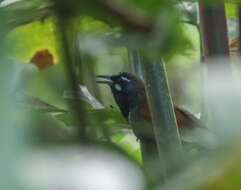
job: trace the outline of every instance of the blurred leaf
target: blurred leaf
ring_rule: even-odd
[[[148,1],[144,0],[126,0],[126,2],[128,2],[139,8],[148,12],[152,14],[156,14],[161,12],[159,11],[162,10],[165,6],[165,8],[168,7],[167,1],[151,0]]]
[[[62,113],[55,115],[56,118],[61,121],[64,122],[65,125],[70,126],[74,126],[76,125],[76,121],[73,115],[74,114],[72,114],[69,112],[65,113]]]
[[[103,34],[111,29],[108,25],[101,21],[93,18],[89,16],[82,16],[80,17],[74,17],[71,21],[71,25],[72,23],[73,30],[83,33],[88,34],[95,34],[95,35],[99,34]]]
[[[186,49],[186,53],[179,53],[173,54],[173,56],[168,60],[170,65],[173,63],[174,64],[173,67],[177,68],[175,69],[180,69],[189,68],[193,66],[194,66],[195,62],[197,65],[200,59],[200,41],[199,32],[195,26],[188,24],[182,24],[182,27],[185,37],[189,40],[191,48],[187,50]],[[177,76],[175,73],[175,72],[169,74],[169,77],[173,75]],[[173,70],[174,68],[172,68],[172,72]],[[176,79],[179,80],[181,79]]]
[[[225,162],[226,162],[223,167],[221,162],[220,164],[221,168],[216,168],[216,172],[215,169],[209,174],[210,178],[205,181],[205,183],[201,184],[199,189],[197,190],[211,190],[215,189],[220,190],[229,190],[227,189],[233,190],[237,190],[241,189],[241,185],[240,181],[241,177],[241,157],[240,148],[238,148],[238,150],[231,149],[232,151],[228,152],[227,150],[228,154],[223,154],[223,157],[226,157]],[[221,161],[220,159],[219,162]]]
[[[45,0],[20,0],[22,1],[17,1],[8,5],[4,6],[1,6],[0,9],[2,11],[7,11],[8,13],[8,17],[7,22],[8,26],[8,30],[11,30],[18,26],[24,25],[32,22],[41,21],[53,14],[52,3],[51,1]]]
[[[87,112],[87,121],[88,125],[100,126],[98,125],[103,124],[104,124],[108,126],[114,126],[122,128],[129,128],[129,126],[126,121],[123,117],[119,110],[115,108],[107,108],[103,109],[88,109]],[[56,118],[62,121],[67,125],[71,126],[75,126],[76,125],[75,120],[72,113],[70,112],[66,112],[68,113],[63,113],[56,115]]]
[[[199,20],[198,16],[199,12],[198,7],[198,3],[196,2],[183,2],[181,1],[178,5],[178,7],[180,11],[183,18],[183,22],[184,21],[193,25],[197,25],[199,24]]]
[[[39,98],[45,102],[58,107],[64,108],[66,107],[66,103],[63,97],[62,98],[64,89],[67,89],[66,84],[65,70],[61,58],[61,47],[60,42],[58,36],[58,31],[56,27],[56,22],[54,17],[48,17],[47,19],[43,18],[31,23],[27,22],[11,31],[7,35],[7,41],[9,46],[9,50],[8,55],[11,59],[16,60],[20,64],[29,63],[31,59],[41,68],[45,67],[46,68],[40,71],[42,72],[36,72],[27,78],[27,76],[24,82],[25,90],[31,93],[34,97]],[[47,7],[52,6],[50,1],[25,0],[18,2],[16,5],[15,3],[5,7],[5,9],[9,9],[10,14],[13,14],[14,18],[21,20],[22,19],[21,15],[18,19],[18,14],[22,14],[27,18],[31,20],[32,16],[33,16],[41,10]],[[49,67],[44,66],[52,65],[52,63],[60,63]],[[28,13],[34,14],[30,16]],[[38,8],[33,8],[36,6]],[[48,52],[44,50],[48,50]]]
[[[237,9],[237,4],[231,3],[227,3],[225,4],[226,16],[228,18],[232,18],[237,17],[238,7]]]
[[[117,144],[117,146],[121,147],[126,152],[135,160],[139,163],[141,164],[141,154],[140,145],[136,138],[136,136],[132,133],[128,133],[124,134],[120,133],[112,136],[112,141]]]
[[[57,31],[55,23],[55,19],[52,17],[53,18],[46,19],[42,22],[35,22],[17,28],[8,33],[7,39],[10,47],[10,51],[9,54],[12,59],[27,63],[28,63],[35,54],[38,51],[47,49],[53,56],[54,62],[57,63],[60,61],[60,51],[61,53],[60,45],[58,40]]]
[[[37,110],[43,112],[65,112],[65,110],[58,108],[43,101],[38,98],[34,97],[29,94],[25,92],[22,92],[17,94],[17,101],[25,106],[31,108],[29,109]]]
[[[23,92],[27,92],[32,96],[35,98],[41,99],[42,101],[55,106],[61,109],[67,109],[67,105],[66,102],[63,97],[63,91],[67,88],[66,85],[66,79],[64,74],[63,65],[61,64],[56,64],[40,71],[34,64],[25,64],[17,62],[15,64],[16,68],[18,68],[15,75],[14,75],[18,82],[18,85],[22,85],[24,87],[20,88],[17,88],[16,91],[17,92],[21,93],[23,90]]]
[[[63,122],[59,121],[53,114],[39,112],[38,110],[31,110],[29,113],[33,119],[31,128],[32,127],[34,139],[34,143],[46,144],[55,142],[53,143],[64,141],[71,141],[71,142],[77,138],[77,132],[75,128],[70,127],[66,126]]]

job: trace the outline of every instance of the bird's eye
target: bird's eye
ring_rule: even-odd
[[[115,84],[114,86],[117,91],[121,91],[122,89],[122,88],[119,84]]]

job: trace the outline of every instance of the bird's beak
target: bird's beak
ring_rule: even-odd
[[[103,84],[112,85],[113,83],[112,77],[107,75],[98,75],[97,78],[105,79],[107,80],[101,81],[95,81],[98,83]]]

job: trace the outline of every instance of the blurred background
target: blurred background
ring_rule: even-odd
[[[202,0],[162,0],[78,0],[0,0],[0,124],[0,189],[31,189],[35,190],[46,189],[52,190],[59,189],[104,190],[179,189],[219,189],[241,189],[241,130],[240,45],[239,31],[241,27],[239,20],[241,2],[233,0],[206,1]],[[194,147],[183,153],[186,158],[178,161],[180,167],[169,176],[165,176],[165,183],[151,183],[147,173],[143,170],[140,143],[132,132],[131,127],[122,115],[108,87],[96,84],[96,75],[116,74],[123,71],[134,73],[144,80],[143,73],[143,56],[151,62],[163,65],[166,69],[170,95],[174,104],[191,112],[212,132],[212,136],[200,137],[208,144],[212,142],[208,150],[200,150]]]

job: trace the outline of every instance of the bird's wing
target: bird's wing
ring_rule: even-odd
[[[199,119],[189,112],[183,109],[176,106],[175,107],[175,112],[177,120],[179,126],[181,138],[183,145],[190,144],[196,145],[194,146],[199,149],[202,148],[209,149],[213,149],[218,146],[218,141],[217,136],[202,123],[200,119]]]
[[[183,109],[178,107],[179,106],[174,106],[174,110],[178,126],[179,129],[191,129],[195,127],[203,127],[203,125],[200,120],[191,113]],[[151,116],[149,108],[147,103],[145,103],[139,110],[137,114],[139,118],[141,118],[146,121],[151,122]]]
[[[202,147],[211,148],[215,147],[217,144],[217,139],[213,133],[204,126],[200,120],[191,113],[183,109],[176,106],[174,106],[174,111],[175,113],[178,126],[181,137],[182,143],[187,144],[188,144],[192,143],[193,145]],[[149,140],[154,140],[154,136],[153,129],[151,125],[151,115],[148,107],[142,107],[144,108],[139,110],[138,115],[134,115],[137,117],[132,117],[132,121],[136,122],[132,123],[133,129],[134,132],[139,139],[145,143],[151,141]]]
[[[174,106],[174,110],[176,117],[177,122],[179,129],[192,129],[196,127],[204,127],[200,120],[201,119],[199,119],[191,113],[183,109],[176,106]]]

